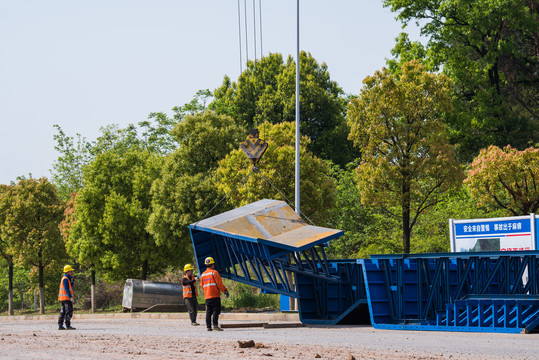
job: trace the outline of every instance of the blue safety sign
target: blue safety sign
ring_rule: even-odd
[[[485,222],[463,223],[455,223],[455,236],[466,236],[471,237],[479,235],[490,235],[495,236],[509,234],[511,235],[516,234],[526,233],[530,234],[531,230],[531,222],[529,218],[525,219],[499,220]]]
[[[460,220],[450,219],[450,229],[451,251],[457,252],[504,251],[533,250],[538,249],[538,243],[536,227],[536,217],[534,213],[529,216],[525,216],[487,219],[474,219]]]

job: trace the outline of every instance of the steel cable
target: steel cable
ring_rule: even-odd
[[[253,165],[250,172],[232,189],[224,195],[224,197],[215,205],[199,220],[194,224],[194,228],[196,228],[197,224],[201,221],[207,218],[208,215],[219,205],[234,191],[241,185],[246,181],[251,174],[256,173],[260,175],[272,188],[278,192],[278,194],[282,196],[289,205],[293,208],[295,207],[293,202],[288,199],[285,194],[278,189],[275,185],[260,172],[260,169]],[[308,217],[300,210],[300,215],[307,219],[311,225],[316,226],[312,220]]]
[[[221,202],[227,198],[229,194],[238,188],[254,171],[252,168],[251,170],[235,187],[225,194],[225,196],[215,205],[199,220],[194,224],[194,228],[196,228],[196,225],[201,221],[207,218],[207,217]]]
[[[286,202],[294,208],[295,206],[285,195],[262,174],[256,166],[253,166],[251,173],[254,172],[259,173],[261,177],[277,191],[286,201]],[[311,225],[315,226],[314,222],[312,221],[300,210],[300,214],[305,218],[311,223]]]

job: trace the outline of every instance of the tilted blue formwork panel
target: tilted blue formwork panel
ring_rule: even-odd
[[[378,255],[368,259],[360,260],[364,274],[372,325],[377,328],[394,329],[460,331],[520,333],[532,331],[539,326],[539,251],[519,252],[465,253],[404,255]]]
[[[358,318],[357,309],[360,304],[367,304],[361,266],[356,260],[344,260],[328,261],[324,249],[328,241],[341,236],[343,231],[307,225],[285,202],[272,200],[261,200],[256,202],[215,216],[190,225],[191,234],[196,260],[200,270],[204,270],[204,259],[209,256],[215,259],[217,269],[223,277],[254,286],[270,293],[275,293],[297,298],[301,321],[307,323],[332,324]],[[290,276],[295,276],[295,286]]]
[[[204,259],[209,256],[215,259],[217,268],[223,277],[254,286],[269,292],[297,297],[298,293],[289,278],[289,274],[300,275],[335,282],[340,280],[331,274],[324,248],[327,242],[342,235],[343,231],[307,225],[284,201],[262,200],[256,202],[215,216],[190,225],[190,229],[197,263],[200,269],[204,269]]]

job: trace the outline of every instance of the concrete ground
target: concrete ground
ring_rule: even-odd
[[[187,314],[139,314],[75,315],[72,324],[78,329],[74,331],[58,331],[55,316],[0,317],[0,359],[56,359],[60,358],[95,359],[269,359],[375,359],[537,359],[539,350],[539,334],[517,334],[432,332],[376,330],[369,326],[309,326],[297,328],[266,329],[262,328],[242,328],[226,329],[222,332],[207,332],[204,325],[192,327],[187,319]],[[220,324],[229,324],[255,322],[284,323],[298,323],[297,314],[222,314]],[[254,340],[256,347],[240,348],[237,341]],[[199,313],[199,323],[203,324],[204,314]]]

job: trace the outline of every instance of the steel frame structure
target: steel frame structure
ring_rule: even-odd
[[[309,277],[304,275],[297,275],[296,278],[299,295],[299,314],[302,322],[308,324],[318,324],[333,325],[343,323],[356,323],[357,317],[366,318],[365,314],[358,315],[354,313],[361,304],[367,304],[367,300],[364,283],[361,265],[354,259],[329,260],[330,273],[338,277],[339,281],[327,281],[323,279]]]
[[[323,245],[316,245],[310,248],[296,252],[284,251],[265,244],[251,242],[240,237],[234,237],[216,233],[206,236],[206,241],[197,240],[195,247],[199,249],[205,248],[210,251],[196,251],[199,264],[203,264],[204,258],[210,254],[214,257],[217,263],[218,269],[223,277],[259,288],[271,293],[275,293],[297,298],[299,294],[287,277],[287,272],[336,283],[340,280],[335,276],[330,274],[330,269]],[[193,238],[197,237],[197,230],[191,229]]]
[[[216,268],[223,277],[259,288],[269,293],[281,294],[298,299],[299,314],[302,323],[331,325],[343,323],[356,323],[368,313],[374,328],[393,329],[460,331],[503,332],[511,333],[532,331],[539,326],[539,251],[445,253],[429,254],[375,255],[368,259],[328,260],[324,248],[329,241],[342,235],[342,231],[307,225],[286,203],[273,200],[261,200],[254,203],[189,225],[198,269],[209,255],[216,259]]]
[[[361,260],[365,275],[372,322],[383,328],[392,328],[413,327],[425,330],[447,330],[451,326],[456,331],[492,331],[519,332],[536,326],[535,321],[539,316],[539,251],[522,252],[466,253],[373,256],[370,260]]]

